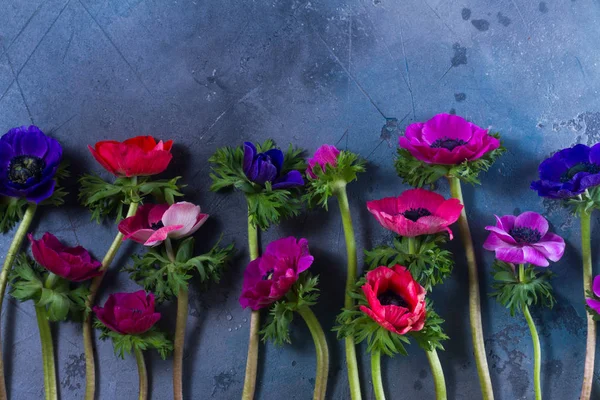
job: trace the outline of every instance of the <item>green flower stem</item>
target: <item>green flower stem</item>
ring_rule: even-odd
[[[54,350],[52,336],[46,308],[44,306],[35,308],[41,344],[44,378],[45,400],[58,400],[58,391],[57,387]]]
[[[86,383],[85,400],[94,400],[96,383],[95,371],[94,348],[92,335],[93,331],[92,322],[92,312],[90,311],[86,316],[83,323],[83,338],[86,361]],[[86,303],[86,308],[91,309],[94,304],[96,295],[99,289],[106,272],[114,259],[123,241],[123,235],[119,231],[102,261],[101,269],[103,274],[93,278],[90,286],[89,293]],[[128,212],[126,217],[130,217],[136,214],[139,204],[132,201],[129,207]]]
[[[317,364],[316,371],[316,376],[313,400],[325,400],[327,385],[329,366],[329,352],[325,334],[318,320],[312,310],[308,307],[301,307],[298,311],[305,321],[310,331],[315,344]]]
[[[145,363],[143,353],[137,346],[134,346],[134,352],[137,364],[139,377],[139,400],[146,400],[148,397],[148,385],[147,372]]]
[[[444,373],[436,350],[435,349],[426,352],[427,357],[429,362],[431,371],[433,376],[434,384],[436,395],[436,400],[447,400],[447,394]]]
[[[447,400],[447,393],[444,374],[436,349],[430,351],[426,351],[426,353],[430,366],[432,373],[436,395],[436,400]],[[408,237],[408,254],[415,254],[415,237]]]
[[[475,257],[475,253],[469,225],[464,206],[458,221],[460,234],[465,250],[468,268],[469,284],[469,307],[471,331],[475,359],[479,377],[482,394],[484,400],[493,400],[494,397],[485,348],[481,315],[480,294],[478,275],[478,270]],[[464,205],[460,179],[455,177],[448,177],[450,185],[451,196],[459,200]]]
[[[3,301],[6,289],[9,273],[12,268],[12,265],[28,230],[31,224],[37,208],[37,204],[30,203],[26,209],[25,213],[6,255],[2,270],[0,273],[0,314],[2,309]],[[2,344],[0,340],[0,399],[8,399],[5,384],[3,359],[1,350],[2,348]]]
[[[178,293],[177,298],[177,302],[176,325],[174,339],[173,364],[173,390],[174,400],[183,400],[183,384],[182,380],[183,372],[183,354],[188,311],[189,296],[187,288],[181,288]],[[169,260],[175,263],[175,256],[171,241],[168,237],[164,242]]]
[[[346,189],[346,181],[340,181],[335,187],[334,193],[337,197],[343,225],[347,252],[347,274],[345,290],[344,308],[351,309],[354,305],[354,301],[350,295],[357,278],[357,259],[356,242]],[[351,398],[353,400],[361,400],[360,380],[358,373],[358,366],[355,345],[353,338],[347,337],[345,341],[346,361]]]
[[[594,378],[594,368],[596,344],[597,328],[596,323],[590,314],[586,312],[587,316],[587,329],[586,352],[584,367],[584,372],[581,396],[580,397],[581,400],[589,400],[591,396],[592,385]],[[591,213],[584,211],[580,213],[583,268],[583,275],[584,297],[587,296],[586,292],[592,289],[592,263],[590,227],[591,225]]]
[[[252,311],[250,321],[250,334],[248,346],[248,351],[243,391],[242,398],[244,400],[253,400],[256,386],[258,360],[259,344],[260,316],[260,311]],[[249,247],[250,261],[251,261],[259,257],[258,236],[258,231],[256,225],[251,221],[249,216],[248,223],[248,243]]]
[[[381,369],[381,354],[379,350],[373,350],[371,353],[371,367],[373,387],[376,400],[385,400],[385,395],[382,382]]]

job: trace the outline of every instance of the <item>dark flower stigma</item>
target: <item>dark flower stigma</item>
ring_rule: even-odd
[[[539,242],[541,238],[541,234],[538,230],[527,227],[522,227],[518,228],[514,228],[509,231],[509,233],[515,240],[519,244],[530,244]]]
[[[401,213],[404,217],[414,222],[416,222],[419,218],[432,215],[430,211],[424,208],[412,208],[402,213]]]
[[[263,281],[270,280],[272,278],[274,271],[274,269],[271,269],[264,274],[262,278]]]
[[[162,221],[160,220],[156,222],[151,224],[151,228],[155,230],[157,230],[164,227],[164,225]]]
[[[456,147],[464,145],[468,143],[460,139],[453,139],[446,137],[439,139],[432,143],[430,147],[433,148],[445,148],[451,151]]]
[[[10,162],[9,166],[8,177],[11,182],[24,185],[29,179],[34,178],[37,182],[41,179],[43,170],[45,167],[45,161],[42,159],[35,156],[21,155],[13,158]]]
[[[391,305],[403,307],[408,309],[408,305],[404,298],[393,291],[389,290],[385,292],[378,295],[377,297],[380,302],[382,306]]]
[[[600,165],[588,162],[582,162],[572,167],[560,177],[561,182],[567,182],[571,180],[577,173],[583,172],[587,172],[591,174],[596,174],[600,173]]]

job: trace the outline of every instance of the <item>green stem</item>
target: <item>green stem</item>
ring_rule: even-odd
[[[44,378],[45,400],[58,400],[58,391],[57,387],[54,350],[52,336],[46,308],[44,306],[35,308],[41,344]]]
[[[83,322],[83,338],[86,362],[86,381],[85,400],[94,400],[96,383],[95,370],[94,349],[92,333],[93,333],[92,320],[92,313],[88,313]],[[93,307],[96,295],[99,289],[106,272],[110,266],[118,251],[123,241],[123,235],[119,231],[102,261],[102,268],[103,274],[93,278],[89,290],[89,294],[86,302],[86,306],[89,310]],[[129,207],[126,218],[135,215],[139,204],[132,202]]]
[[[408,254],[415,254],[415,238],[413,237],[408,237]]]
[[[260,317],[260,311],[256,311],[252,311],[250,321],[250,334],[249,338],[247,360],[242,399],[245,400],[253,400],[256,386],[258,361],[259,343]],[[250,261],[251,261],[259,257],[258,236],[258,231],[256,226],[248,217],[248,243],[249,247]]]
[[[434,348],[433,350],[426,352],[427,357],[429,362],[432,373],[436,395],[437,400],[447,400],[447,393],[444,374],[437,352]],[[415,254],[416,249],[414,237],[408,237],[408,254]]]
[[[493,400],[494,396],[492,386],[486,355],[483,335],[478,274],[478,270],[475,257],[475,253],[469,225],[464,206],[458,221],[460,235],[464,246],[467,261],[469,282],[469,304],[470,324],[474,353],[482,394],[484,400]],[[448,177],[450,185],[451,196],[459,200],[464,205],[460,180],[455,177]]]
[[[324,400],[326,395],[329,366],[329,352],[325,334],[318,320],[312,310],[308,307],[301,307],[298,311],[305,321],[310,331],[315,344],[317,365],[316,368],[316,376],[313,400]]]
[[[426,352],[427,357],[429,362],[431,371],[433,376],[434,384],[436,395],[436,400],[447,400],[447,393],[444,374],[437,352],[434,348],[433,350]]]
[[[582,388],[580,400],[590,400],[592,387],[594,377],[594,369],[597,329],[596,323],[590,314],[586,312],[587,316],[587,329],[586,352],[584,367],[584,372]],[[591,214],[585,211],[580,214],[581,224],[581,232],[583,267],[583,275],[584,297],[587,297],[587,291],[592,290],[592,265],[591,242]]]
[[[354,301],[350,295],[357,278],[357,254],[355,237],[346,189],[346,183],[342,181],[337,184],[335,189],[335,193],[337,197],[343,225],[346,245],[347,257],[347,273],[345,291],[344,305],[346,309],[351,309],[354,305]],[[348,378],[351,397],[352,400],[362,400],[360,386],[360,381],[358,373],[358,367],[355,344],[353,338],[347,337],[345,340],[346,362],[348,373]]]
[[[147,372],[145,363],[143,353],[137,346],[134,346],[134,352],[137,364],[139,377],[139,400],[146,400],[148,397],[148,385]]]
[[[532,338],[534,351],[534,382],[535,400],[542,400],[541,385],[541,353],[539,337],[533,320],[528,307],[524,306],[523,312],[528,324]]]
[[[173,390],[174,400],[183,400],[183,385],[182,381],[183,371],[183,354],[185,338],[185,332],[187,323],[187,319],[189,299],[189,295],[187,289],[181,288],[178,293],[177,300],[176,326],[174,338],[173,365]],[[171,262],[175,262],[175,256],[171,240],[168,237],[164,242],[168,258]]]
[[[373,350],[371,353],[371,368],[373,387],[376,400],[385,400],[385,395],[382,382],[381,369],[381,354],[379,350]]]
[[[37,204],[30,203],[27,207],[22,220],[10,246],[7,252],[3,266],[0,275],[0,314],[1,312],[8,279],[8,276],[15,258],[19,251],[26,234],[31,224],[37,208]],[[2,354],[2,344],[0,340],[0,399],[8,399],[7,395],[5,383],[3,359]]]

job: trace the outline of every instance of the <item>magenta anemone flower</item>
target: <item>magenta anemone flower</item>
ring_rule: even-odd
[[[561,258],[565,249],[565,243],[562,237],[548,231],[549,227],[547,220],[539,214],[534,212],[524,212],[518,216],[508,215],[500,217],[496,216],[497,226],[487,226],[485,229],[491,232],[483,246],[487,250],[494,251],[497,259],[505,262],[517,264],[529,263],[536,266],[548,267],[548,260],[555,262]]]
[[[592,309],[598,314],[600,314],[600,300],[596,299],[600,296],[600,275],[599,275],[594,278],[593,283],[592,289],[593,293],[597,298],[587,298],[586,301],[587,305]]]
[[[200,207],[188,202],[179,202],[171,205],[165,204],[145,204],[140,206],[136,214],[121,221],[118,226],[119,231],[124,235],[124,240],[129,239],[142,244],[153,247],[159,245],[168,238],[173,239],[179,239],[187,237],[196,232],[204,223],[210,215],[202,213]]]
[[[485,154],[500,147],[500,140],[488,134],[488,131],[470,122],[459,116],[447,114],[438,114],[425,123],[414,123],[406,127],[405,136],[399,138],[399,146],[409,151],[412,156],[428,164],[456,165],[466,161],[472,161],[480,158]]]
[[[249,307],[254,311],[268,306],[283,297],[297,280],[300,274],[312,265],[314,258],[310,255],[307,240],[303,238],[299,239],[288,237],[271,242],[262,256],[250,262],[245,271],[242,293],[239,301],[243,308]]]
[[[324,144],[316,150],[315,154],[312,158],[308,160],[309,167],[307,168],[307,172],[311,178],[316,179],[317,177],[314,172],[315,168],[317,168],[324,172],[326,165],[330,165],[334,168],[337,164],[337,158],[340,152],[336,147],[332,145]]]
[[[136,335],[144,333],[152,328],[152,327],[161,317],[160,313],[155,312],[155,298],[153,294],[141,290],[133,293],[119,293],[111,294],[103,307],[95,306],[93,310],[97,317],[106,327],[115,332],[125,335]]]
[[[452,232],[449,226],[458,220],[463,207],[457,199],[446,199],[437,193],[419,188],[405,191],[399,197],[390,197],[367,202],[367,208],[376,218],[383,227],[405,237],[413,237],[447,231],[452,240]]]

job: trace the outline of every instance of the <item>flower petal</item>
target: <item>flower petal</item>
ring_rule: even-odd
[[[523,213],[516,217],[514,224],[514,228],[529,228],[537,231],[543,236],[548,232],[549,226],[548,221],[541,215],[534,212],[528,211]]]
[[[543,254],[547,258],[554,262],[559,261],[562,257],[564,253],[565,249],[565,243],[563,238],[553,233],[549,232],[537,243],[531,245]]]

